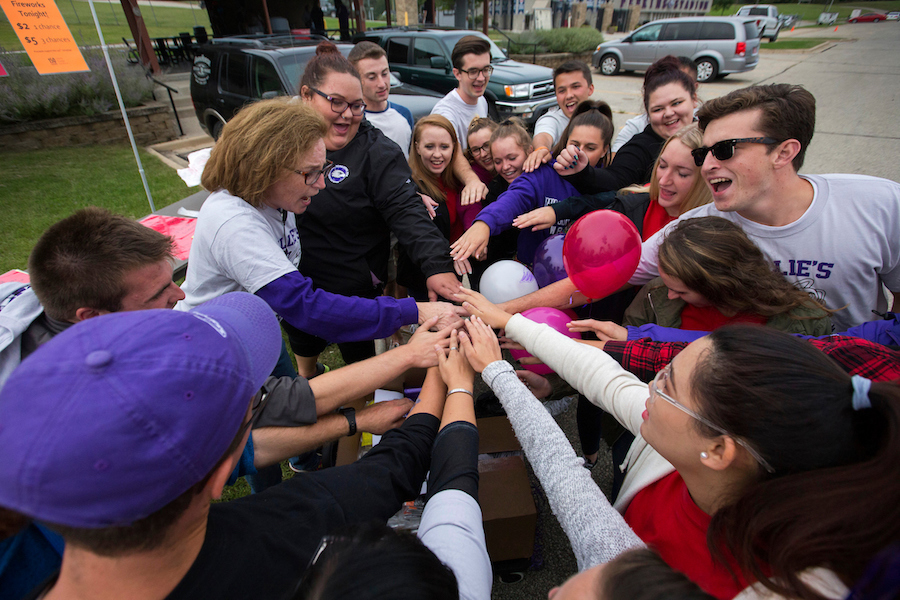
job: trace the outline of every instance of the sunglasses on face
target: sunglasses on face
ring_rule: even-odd
[[[710,151],[717,160],[722,161],[731,159],[734,155],[736,144],[741,143],[749,143],[771,145],[780,143],[779,141],[769,137],[756,137],[752,138],[743,138],[723,140],[708,147],[702,147],[691,150],[696,166],[702,167],[708,154]]]

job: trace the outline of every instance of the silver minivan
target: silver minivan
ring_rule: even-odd
[[[641,27],[625,38],[600,44],[592,57],[592,63],[602,74],[610,76],[618,73],[620,69],[625,71],[644,70],[658,59],[668,55],[689,57],[696,62],[698,69],[698,82],[706,82],[727,74],[749,71],[755,68],[759,60],[760,36],[755,21],[737,17],[683,17],[653,21]]]

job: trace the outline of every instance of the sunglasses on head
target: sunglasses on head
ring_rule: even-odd
[[[702,147],[691,150],[696,166],[702,167],[704,163],[708,153],[712,152],[713,156],[718,160],[723,161],[731,159],[734,155],[736,144],[741,143],[750,143],[771,145],[780,143],[779,141],[769,137],[754,137],[752,138],[743,138],[723,140],[708,147]]]

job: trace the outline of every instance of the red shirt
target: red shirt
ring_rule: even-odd
[[[699,307],[687,303],[681,314],[681,324],[680,329],[698,331],[711,331],[728,324],[741,323],[766,324],[767,318],[762,316],[746,313],[739,313],[731,317],[727,317],[716,308],[711,306]]]
[[[742,577],[737,583],[726,567],[713,561],[707,545],[706,535],[711,518],[695,504],[678,472],[673,472],[638,492],[623,515],[625,519],[642,541],[658,553],[664,561],[674,569],[683,573],[705,591],[719,599],[732,599],[749,584]],[[732,567],[738,570],[732,560]]]
[[[651,199],[643,220],[642,233],[642,240],[645,241],[650,237],[661,229],[670,222],[677,218],[669,215],[663,207],[661,207],[657,201]]]

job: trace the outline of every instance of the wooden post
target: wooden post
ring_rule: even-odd
[[[483,31],[484,35],[488,35],[489,25],[489,17],[488,0],[483,0]]]
[[[391,4],[390,0],[385,0],[386,27],[391,27]],[[399,14],[398,19],[399,21]]]
[[[265,18],[266,28],[268,35],[273,33],[271,24],[270,17],[267,5],[267,0],[261,0],[262,4],[263,11]]]
[[[357,33],[364,33],[366,30],[366,23],[361,0],[353,0],[354,10],[356,15],[357,23]]]
[[[149,69],[154,75],[159,74],[161,70],[148,33],[136,0],[120,0],[127,21],[136,45],[141,63],[144,67]]]

